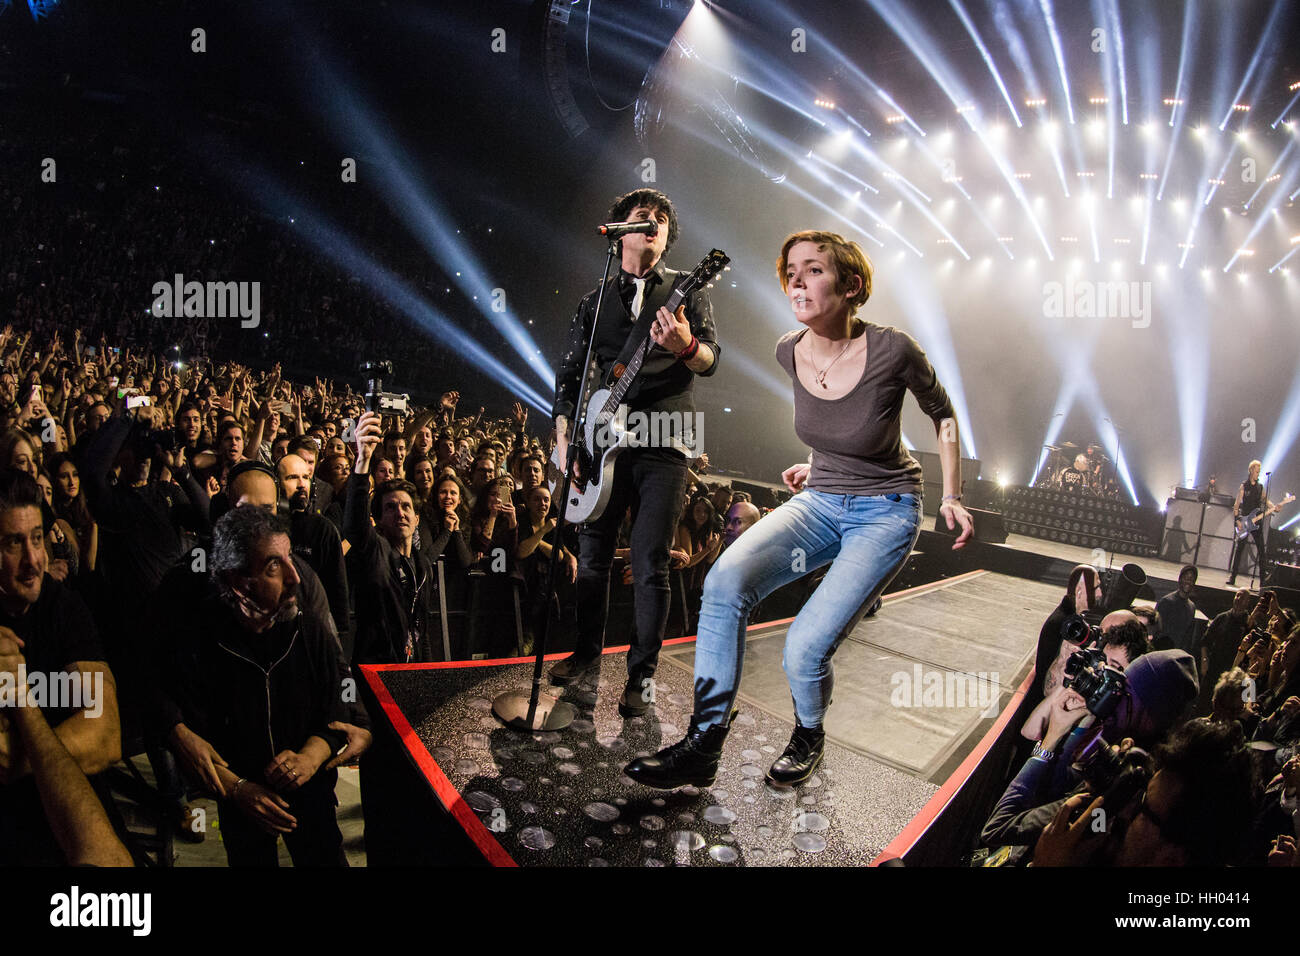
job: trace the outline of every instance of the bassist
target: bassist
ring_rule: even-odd
[[[1269,513],[1269,504],[1264,486],[1259,480],[1262,464],[1260,460],[1252,460],[1248,468],[1248,477],[1239,488],[1233,505],[1234,519],[1249,515],[1258,510],[1261,515]],[[1255,545],[1261,587],[1266,583],[1268,571],[1263,517],[1249,533]],[[1227,586],[1234,586],[1239,568],[1245,549],[1246,538],[1238,536],[1234,544],[1234,554]]]
[[[628,448],[616,461],[611,499],[601,515],[581,528],[577,584],[578,636],[575,652],[552,667],[550,681],[562,685],[598,670],[608,608],[609,579],[619,526],[629,507],[633,510],[630,557],[633,571],[635,628],[628,657],[628,680],[618,707],[624,718],[644,714],[653,698],[651,688],[669,610],[669,554],[687,486],[687,460],[679,447]],[[621,238],[621,270],[607,288],[593,352],[601,381],[608,384],[638,320],[644,314],[654,345],[625,401],[630,413],[673,413],[668,421],[693,421],[693,377],[715,373],[719,354],[710,303],[702,288],[690,294],[675,315],[655,305],[666,301],[678,274],[664,267],[663,257],[678,235],[678,220],[671,199],[655,189],[639,189],[618,198],[608,214],[609,221],[654,220],[660,227],[655,235],[632,233]],[[557,370],[554,416],[561,463],[565,459],[581,393],[582,364],[599,289],[582,298],[572,322],[565,354]],[[694,436],[676,436],[670,446],[693,444]]]

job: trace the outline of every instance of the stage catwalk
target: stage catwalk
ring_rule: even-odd
[[[519,661],[366,667],[365,672],[401,744],[410,771],[435,795],[451,829],[459,829],[482,860],[495,865],[662,866],[863,865],[871,862],[917,820],[938,811],[974,761],[955,773],[999,716],[1028,671],[1039,627],[1056,602],[1054,588],[979,571],[890,595],[879,615],[860,624],[835,657],[837,682],[824,764],[810,781],[795,790],[768,786],[763,776],[791,733],[789,696],[780,667],[780,648],[787,621],[751,628],[737,722],[727,742],[715,787],[662,793],[639,787],[621,773],[626,762],[680,739],[690,717],[692,638],[667,646],[656,680],[657,704],[647,717],[623,720],[614,706],[626,672],[623,649],[607,649],[599,683],[578,683],[561,691],[581,712],[574,725],[558,733],[522,734],[503,728],[489,710],[492,697],[505,690],[528,687],[532,665]],[[988,684],[987,699],[918,706],[898,697],[899,676],[967,674]]]

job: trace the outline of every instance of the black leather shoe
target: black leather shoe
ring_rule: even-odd
[[[776,785],[791,786],[801,783],[811,776],[823,758],[825,734],[822,728],[807,728],[797,724],[789,743],[780,757],[773,764],[767,775],[767,779]]]
[[[650,757],[638,758],[625,767],[624,772],[635,781],[651,788],[669,790],[688,785],[703,787],[711,786],[715,780],[725,740],[735,716],[734,711],[728,723],[702,730],[697,727],[696,719],[692,717],[686,738]]]
[[[624,719],[644,715],[649,709],[653,701],[653,677],[643,679],[630,678],[626,685],[618,705],[618,712]]]
[[[590,673],[599,671],[601,660],[599,655],[589,658],[581,657],[576,652],[556,663],[549,672],[548,676],[551,683],[558,686],[564,686]]]

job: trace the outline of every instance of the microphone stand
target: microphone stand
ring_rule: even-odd
[[[531,693],[526,695],[519,691],[504,692],[493,699],[492,712],[509,728],[524,732],[561,730],[571,724],[577,712],[572,704],[541,693],[543,670],[551,619],[550,608],[556,592],[557,572],[569,492],[575,473],[575,464],[585,449],[586,414],[592,376],[589,374],[603,301],[611,270],[617,252],[618,238],[610,238],[604,272],[599,289],[583,366],[579,399],[574,418],[565,471],[560,487],[558,520],[550,541],[552,551],[543,606],[546,610],[537,640]]]

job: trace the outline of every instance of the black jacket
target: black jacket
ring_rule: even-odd
[[[401,555],[373,528],[368,515],[369,492],[367,477],[353,474],[348,480],[343,535],[352,544],[347,559],[350,577],[355,584],[356,610],[353,663],[360,664],[443,660],[438,610],[436,576],[425,549],[413,549],[411,558]]]
[[[705,291],[699,288],[685,298],[686,317],[693,334],[714,352],[714,363],[703,372],[695,373],[668,351],[657,345],[653,345],[634,384],[624,398],[629,410],[649,410],[686,413],[693,412],[692,386],[696,375],[710,376],[716,372],[721,350],[717,343],[711,304]],[[571,322],[565,352],[556,371],[556,389],[551,418],[562,416],[574,419],[581,389],[584,360],[599,291],[598,287],[589,292],[580,302]],[[598,325],[594,356],[603,384],[634,327],[635,319],[630,313],[631,294],[626,288],[624,273],[609,279]],[[685,279],[685,275],[666,268],[661,259],[650,272],[651,283],[667,283],[670,288]],[[651,296],[649,288],[646,293],[647,307]]]
[[[329,606],[346,659],[350,660],[352,645],[349,588],[341,537],[333,524],[318,514],[305,511],[290,514],[290,539],[293,553],[306,561],[317,575],[328,599]]]
[[[346,734],[327,727],[332,721],[355,722],[360,707],[349,704],[356,694],[343,684],[348,675],[328,613],[300,610],[294,617],[256,635],[242,626],[234,610],[212,591],[195,607],[186,627],[180,629],[162,663],[161,692],[164,709],[173,708],[163,719],[170,729],[179,719],[214,746],[237,775],[262,782],[264,769],[283,749],[300,750],[310,736],[321,737],[337,752],[346,744]]]

